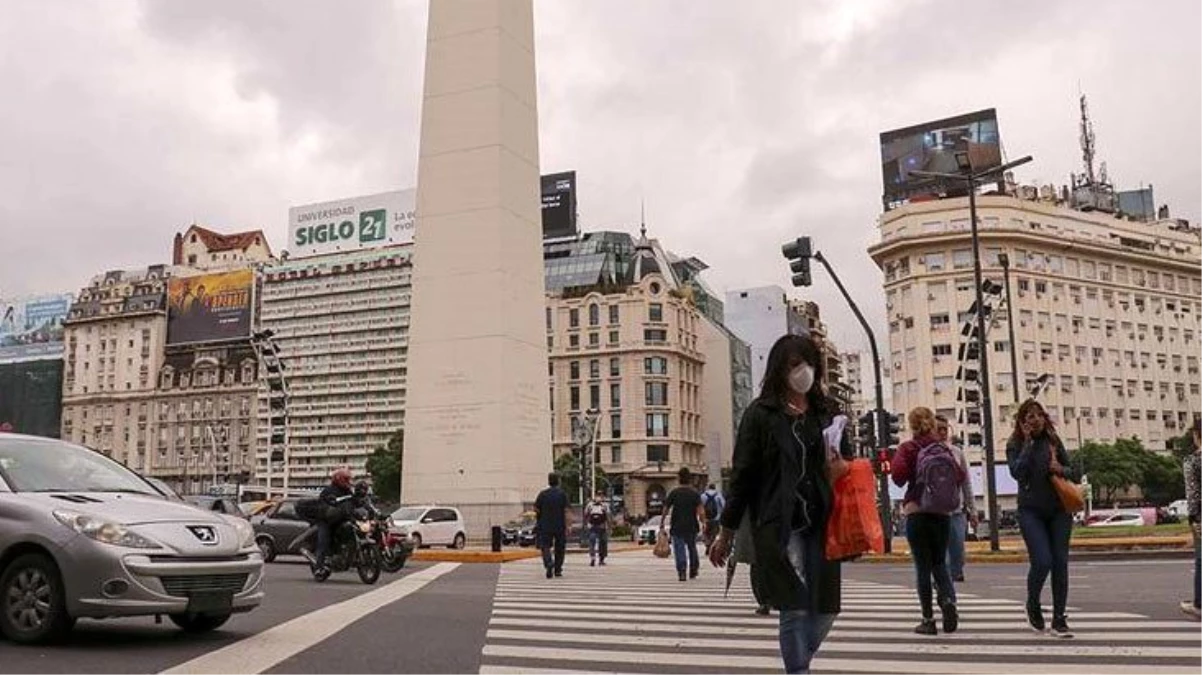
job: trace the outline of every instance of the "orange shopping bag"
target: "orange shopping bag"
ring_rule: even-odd
[[[877,507],[875,479],[871,463],[865,459],[857,459],[850,462],[850,471],[834,483],[833,507],[828,521],[825,543],[825,557],[831,561],[852,559],[870,551],[879,553],[884,551],[884,536]]]

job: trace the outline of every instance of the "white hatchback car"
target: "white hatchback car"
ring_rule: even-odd
[[[417,549],[423,546],[444,545],[453,549],[463,549],[466,544],[466,525],[458,509],[431,505],[402,507],[392,514],[393,530],[409,539]]]

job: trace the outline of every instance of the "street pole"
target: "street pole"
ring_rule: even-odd
[[[877,343],[873,331],[860,310],[825,257],[819,252],[814,252],[813,257],[821,262],[849,305],[868,337],[872,354],[875,377],[875,392],[876,404],[877,442],[881,449],[887,449],[888,430],[887,416],[884,406],[881,365]],[[890,502],[888,488],[888,478],[882,471],[878,483],[878,506],[882,528],[886,535],[884,539],[885,553],[890,553],[893,532]]]
[[[1016,310],[1012,302],[1010,279],[1010,263],[1008,254],[1002,252],[999,256],[999,261],[1003,268],[1008,320],[1008,331],[1013,397],[1016,404],[1020,402],[1019,381],[1017,359],[1017,346],[1015,340],[1015,318]]]
[[[593,411],[592,418],[590,457],[590,471],[589,496],[595,494],[597,484],[596,480],[597,448],[597,433],[600,416],[599,411]]]
[[[977,177],[970,174],[967,180],[968,184],[974,276],[977,328],[977,343],[979,352],[983,437],[986,471],[987,493],[990,523],[990,547],[992,552],[1000,551],[1000,544],[998,532],[997,493],[995,470],[995,457],[992,421],[992,399],[990,387],[987,341],[985,331],[985,318],[980,251],[979,234],[975,195]]]

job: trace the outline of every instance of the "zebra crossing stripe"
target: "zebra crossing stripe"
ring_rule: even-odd
[[[667,603],[650,606],[644,603],[557,600],[550,606],[563,609],[570,608],[582,611],[608,612],[618,606],[623,612],[637,614],[654,614],[664,616],[694,616],[698,610],[694,608],[673,606]],[[845,609],[839,616],[847,619],[868,618],[913,618],[918,609],[916,602],[909,611],[874,611],[868,606],[861,611]],[[979,619],[1004,619],[1019,616],[1015,611],[991,611],[987,608],[975,609],[970,607],[961,611],[962,620]],[[1073,615],[1073,620],[1141,618],[1141,615],[1121,612],[1081,612]],[[549,602],[531,602],[499,600],[493,603],[495,608],[516,609],[535,609],[549,607]],[[724,608],[711,604],[705,605],[707,616],[744,616],[746,609]]]

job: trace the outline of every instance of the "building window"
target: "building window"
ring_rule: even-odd
[[[620,377],[620,360],[616,357],[610,359],[609,364],[609,371],[611,377]]]
[[[644,341],[648,343],[667,343],[667,331],[662,329],[644,329]]]
[[[645,367],[645,374],[652,375],[667,375],[667,367],[668,363],[666,358],[662,357],[648,357],[644,359]]]
[[[590,348],[596,348],[600,347],[599,334],[594,332],[589,334],[589,339],[588,343]]]
[[[667,413],[648,413],[646,416],[646,435],[649,437],[667,437],[669,434],[669,417]]]
[[[956,269],[962,269],[972,267],[973,261],[972,253],[971,249],[958,249],[953,251],[953,267]]]
[[[577,411],[580,409],[580,391],[578,386],[572,386],[570,389],[570,410]]]
[[[647,463],[652,463],[669,462],[669,450],[670,446],[665,444],[650,444],[646,446]]]
[[[621,390],[620,384],[615,383],[610,385],[610,394],[611,402],[610,407],[613,409],[617,409],[621,407],[621,396],[620,392]]]
[[[619,331],[613,330],[615,331],[609,331],[608,336],[609,345],[614,346],[619,345]]]
[[[614,325],[619,324],[619,317],[620,309],[619,305],[610,305],[608,308],[608,314],[609,324]]]
[[[569,363],[570,376],[569,380],[575,381],[580,379],[580,365],[579,361],[573,361]]]
[[[610,415],[611,427],[611,438],[616,439],[621,438],[621,415],[616,413]]]
[[[647,382],[645,385],[646,406],[667,406],[668,390],[668,384],[665,382]]]
[[[648,308],[649,310],[649,321],[654,322],[663,322],[663,305],[660,303],[650,303]]]
[[[595,384],[589,386],[589,409],[596,410],[600,408],[600,386]]]
[[[928,253],[925,257],[925,262],[928,272],[942,271],[945,266],[945,259],[946,257],[944,253]]]
[[[589,326],[598,326],[600,323],[600,307],[594,303],[588,306],[589,320]]]
[[[579,310],[574,308],[569,310],[569,328],[579,328]]]
[[[622,461],[621,445],[611,445],[611,462],[615,464],[621,463]]]
[[[552,328],[552,310],[549,306],[545,308],[545,313],[546,327],[549,332]]]
[[[943,356],[950,356],[952,352],[952,348],[950,344],[932,345],[932,355],[936,357]]]
[[[598,359],[591,359],[589,365],[589,373],[591,379],[600,379],[600,363]]]
[[[579,335],[573,334],[569,336],[569,349],[579,349]]]

